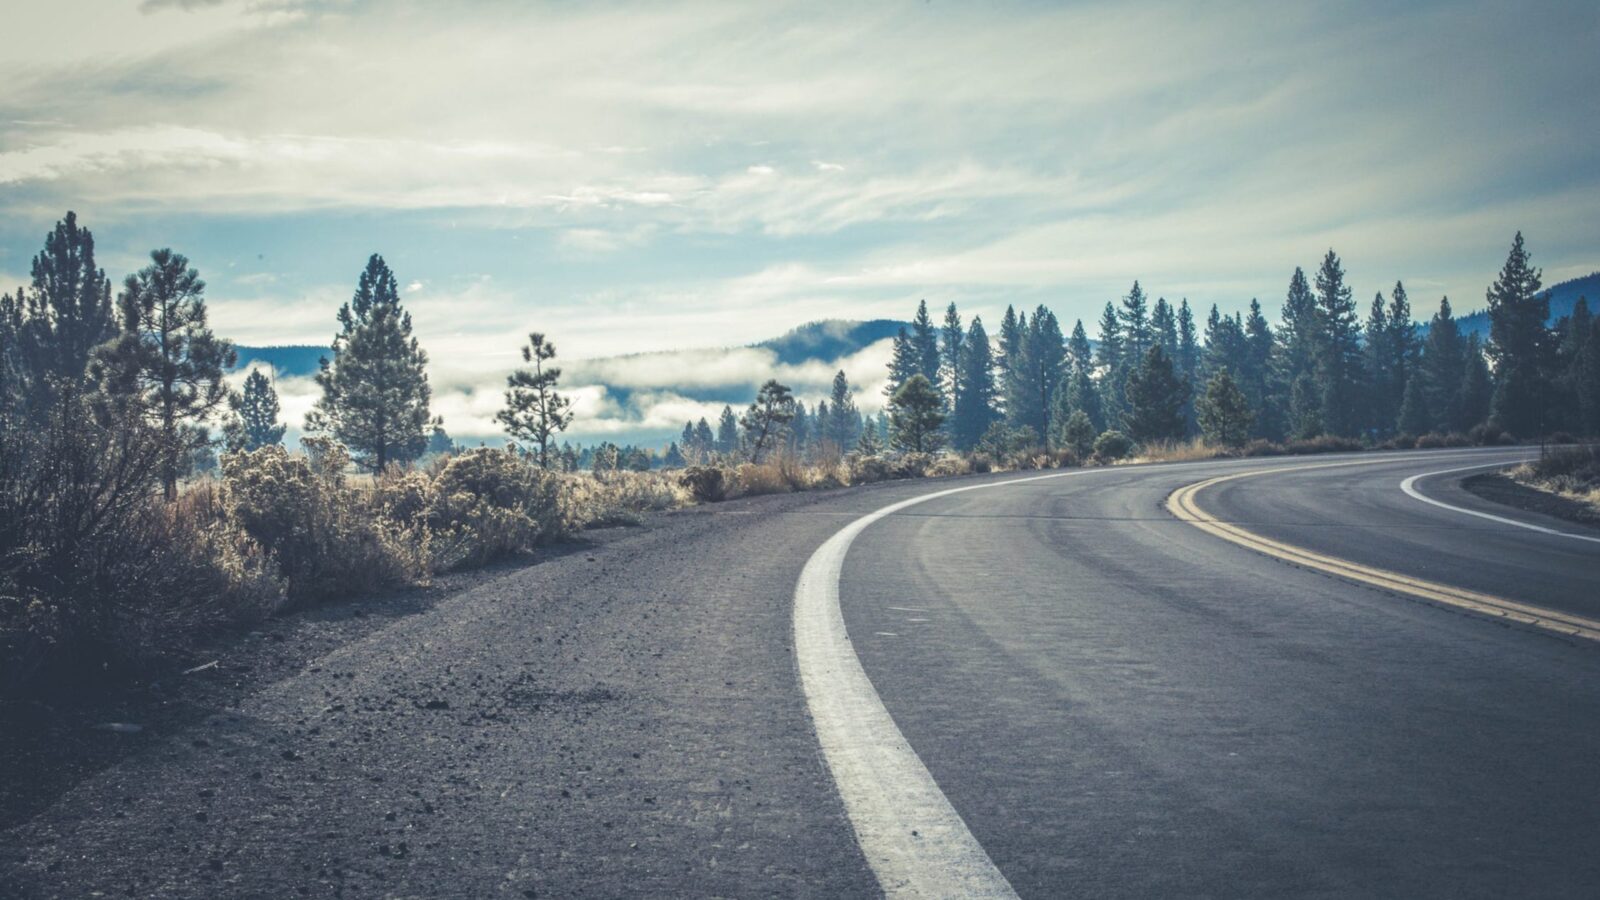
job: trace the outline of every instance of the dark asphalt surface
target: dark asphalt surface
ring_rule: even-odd
[[[888,710],[982,845],[1022,896],[1595,897],[1600,882],[1600,646],[1410,600],[1293,567],[1217,539],[1167,515],[1161,504],[1173,489],[1224,472],[1334,461],[1300,459],[1106,470],[934,500],[878,523],[858,538],[845,565],[841,594],[847,626]],[[1475,452],[1398,454],[1382,463],[1236,480],[1198,497],[1206,511],[1310,548],[1482,590],[1516,586],[1520,598],[1591,611],[1600,591],[1600,547],[1475,520],[1409,499],[1397,487],[1405,475],[1519,455]],[[1456,503],[1448,485],[1423,487]]]
[[[1328,460],[1285,459],[1097,470],[929,501],[870,526],[850,549],[840,589],[845,619],[867,672],[894,718],[986,850],[1023,896],[1596,896],[1600,870],[1600,648],[1359,587],[1253,554],[1170,518],[1161,505],[1171,489],[1221,472]],[[600,534],[592,547],[504,575],[358,640],[190,727],[140,737],[147,745],[0,837],[0,897],[278,897],[871,896],[877,892],[821,758],[796,679],[789,627],[795,578],[814,549],[851,519],[919,493],[1016,476],[978,476],[741,501],[651,518],[644,527]],[[1397,454],[1378,466],[1263,476],[1199,498],[1205,509],[1312,547],[1391,567],[1456,547],[1464,523],[1394,492],[1405,474],[1496,458],[1473,453]],[[1475,527],[1445,573],[1482,589],[1515,559],[1528,559],[1518,582],[1547,604],[1593,602],[1600,556],[1543,548],[1548,537]],[[1408,529],[1353,527],[1370,515],[1416,517]]]

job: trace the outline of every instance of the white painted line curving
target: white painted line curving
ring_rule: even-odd
[[[1600,537],[1573,533],[1446,503],[1423,494],[1416,486],[1416,482],[1424,478],[1464,471],[1509,465],[1503,462],[1497,463],[1454,468],[1413,475],[1403,480],[1400,485],[1402,491],[1412,498],[1434,506],[1455,512],[1551,535],[1600,544]]]
[[[907,507],[952,494],[1082,474],[1080,470],[942,490],[895,503],[853,521],[827,541],[810,557],[796,585],[794,603],[795,653],[802,685],[822,749],[863,852],[886,897],[1015,898],[1016,894],[962,820],[893,721],[863,669],[848,636],[839,603],[839,579],[846,553],[856,537],[870,524]]]

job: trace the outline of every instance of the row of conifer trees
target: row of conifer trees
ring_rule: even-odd
[[[1140,443],[1181,441],[1198,435],[1223,444],[1331,437],[1377,442],[1397,436],[1492,430],[1530,438],[1557,431],[1600,434],[1600,327],[1581,297],[1573,314],[1549,325],[1549,296],[1518,232],[1499,276],[1487,290],[1489,341],[1462,335],[1446,297],[1425,327],[1415,321],[1404,284],[1396,282],[1388,298],[1376,294],[1362,322],[1339,256],[1331,249],[1312,278],[1296,267],[1275,328],[1254,299],[1247,314],[1224,315],[1213,305],[1201,329],[1186,299],[1174,304],[1159,296],[1152,304],[1138,281],[1118,303],[1106,303],[1093,343],[1080,319],[1067,336],[1054,313],[1042,304],[1030,314],[1008,307],[993,342],[979,317],[964,325],[955,304],[948,305],[941,325],[931,319],[925,301],[895,339],[886,392],[891,400],[927,407],[942,420],[936,437],[963,451],[1001,440],[1080,450],[1099,433],[1119,430]]]

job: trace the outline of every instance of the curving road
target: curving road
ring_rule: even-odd
[[[302,670],[173,725],[130,736],[125,755],[0,833],[0,896],[780,896],[857,897],[878,891],[1096,897],[1200,896],[1596,897],[1600,880],[1600,642],[1372,587],[1251,550],[1168,512],[1174,490],[1231,474],[1192,496],[1206,515],[1264,541],[1584,620],[1600,618],[1600,544],[1595,531],[1490,506],[1455,487],[1463,472],[1416,478],[1408,495],[1401,482],[1442,470],[1508,464],[1528,454],[1516,448],[1218,462],[963,478],[744,500],[662,516],[482,584],[317,657]],[[225,678],[241,648],[196,678]],[[176,686],[166,704],[200,703]],[[1451,507],[1537,525],[1540,532]]]
[[[843,567],[839,597],[864,669],[891,715],[993,862],[1021,896],[1595,896],[1600,881],[1600,645],[1408,598],[1300,568],[1229,543],[1169,515],[1163,501],[1176,489],[1223,473],[1282,469],[1220,483],[1198,496],[1208,513],[1273,539],[1368,565],[1589,616],[1600,613],[1600,544],[1498,523],[1419,501],[1399,488],[1411,474],[1522,459],[1527,451],[1468,451],[1105,470],[935,499],[878,523],[858,537]],[[1416,489],[1451,505],[1487,507],[1454,485],[1465,472],[1417,480]]]

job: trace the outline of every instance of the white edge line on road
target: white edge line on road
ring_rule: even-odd
[[[1445,474],[1507,465],[1505,463],[1498,463],[1452,468],[1413,475],[1403,480],[1400,485],[1403,492],[1414,499],[1444,509],[1542,533],[1596,543],[1600,543],[1600,537],[1577,534],[1450,504],[1427,496],[1416,487],[1416,482],[1421,479]]]
[[[839,601],[839,581],[845,556],[854,539],[869,525],[907,507],[953,494],[1085,473],[1078,470],[937,491],[891,504],[853,521],[822,544],[806,563],[795,588],[794,609],[795,653],[803,691],[825,757],[862,850],[886,897],[1015,898],[1014,890],[977,841],[894,722],[861,665],[846,630]]]

